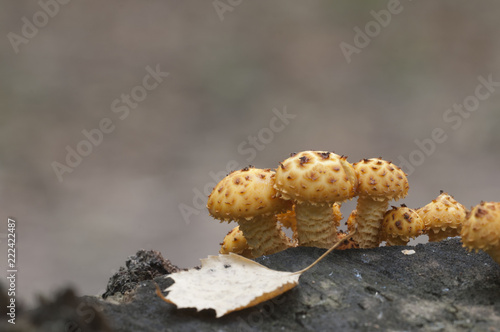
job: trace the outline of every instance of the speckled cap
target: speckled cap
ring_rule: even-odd
[[[276,176],[275,187],[284,199],[302,202],[306,201],[315,204],[321,204],[339,202],[352,198],[356,194],[357,180],[353,166],[347,161],[345,156],[340,156],[332,152],[314,151],[304,151],[299,153],[293,154],[287,159],[280,163],[276,171]]]
[[[482,202],[473,208],[468,215],[462,226],[461,234],[463,246],[468,248],[470,250],[472,249],[491,250],[495,249],[500,250],[500,202]]]
[[[414,238],[422,234],[425,226],[424,223],[416,211],[405,206],[397,207],[393,206],[391,210],[389,210],[385,213],[381,231],[383,241],[387,239],[387,236],[397,237],[408,242],[410,238]]]
[[[251,251],[245,238],[242,231],[239,229],[239,225],[230,231],[225,237],[221,244],[221,248],[219,252],[221,254],[229,254],[230,252],[238,254],[248,258],[252,258]]]
[[[211,216],[222,221],[226,221],[244,219],[251,219],[258,215],[269,215],[279,213],[291,209],[292,203],[279,198],[274,188],[275,172],[269,169],[261,169],[250,167],[249,167],[231,173],[218,183],[208,198],[207,207]]]
[[[409,185],[405,173],[396,165],[391,162],[378,158],[374,158],[370,159],[364,159],[354,164],[354,168],[358,178],[358,196],[368,196],[375,200],[397,200],[406,196],[409,188]]]
[[[455,200],[452,196],[447,193],[442,192],[436,199],[423,207],[417,210],[417,212],[424,222],[427,229],[430,230],[439,230],[443,231],[447,229],[460,229],[466,217],[467,209],[461,204]]]

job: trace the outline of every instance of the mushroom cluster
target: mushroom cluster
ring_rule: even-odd
[[[412,239],[424,234],[428,235],[430,241],[440,241],[449,237],[461,236],[464,246],[470,250],[483,250],[500,264],[500,203],[482,203],[469,211],[449,194],[441,191],[440,195],[422,208],[412,209],[403,204],[388,209],[390,200],[399,200],[407,195],[409,186],[406,174],[396,165],[381,158],[364,159],[354,164],[349,163],[346,156],[336,154],[332,152],[311,150],[294,153],[278,164],[277,169],[261,169],[250,166],[230,173],[216,185],[208,198],[207,207],[211,216],[222,221],[236,221],[239,225],[228,233],[221,244],[220,254],[236,253],[249,258],[272,254],[296,246],[308,246],[328,248],[338,242],[343,242],[337,249],[374,248],[384,242],[388,246],[404,246]],[[351,236],[338,229],[342,216],[340,209],[343,201],[358,197],[356,209],[351,212],[346,223]],[[290,228],[291,238],[286,235],[283,228]]]

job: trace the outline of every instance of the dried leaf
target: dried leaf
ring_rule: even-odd
[[[211,256],[201,260],[203,268],[184,271],[168,275],[176,282],[165,290],[170,292],[166,297],[160,296],[166,301],[174,304],[179,308],[195,308],[199,311],[205,309],[214,309],[218,318],[228,313],[256,305],[284,293],[298,284],[300,273],[285,272],[275,271],[253,261],[238,255],[231,253],[227,255]]]
[[[179,308],[194,308],[200,311],[206,309],[215,309],[217,319],[228,313],[254,306],[277,296],[291,289],[297,285],[302,274],[311,268],[345,240],[351,238],[357,231],[353,231],[327,251],[314,262],[304,269],[296,272],[287,272],[275,271],[244,257],[231,253],[227,255],[211,256],[201,260],[202,264],[201,269],[192,269],[171,274],[167,276],[176,282],[164,291],[170,291],[165,297],[157,285],[157,295],[165,301],[174,304]]]

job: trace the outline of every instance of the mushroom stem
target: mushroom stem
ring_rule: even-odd
[[[489,254],[492,259],[499,264],[500,264],[500,250],[496,249],[492,249],[490,250],[485,250],[485,252]]]
[[[379,200],[375,200],[367,196],[359,196],[356,209],[357,210],[356,221],[358,231],[353,238],[360,246],[360,248],[374,248],[379,246],[380,242],[379,234],[385,212],[388,208],[389,202],[387,199]]]
[[[405,240],[400,237],[398,237],[388,236],[386,240],[386,246],[406,246],[409,241],[410,240]]]
[[[292,246],[291,242],[281,230],[276,221],[276,216],[256,216],[251,219],[241,219],[237,221],[243,234],[246,239],[249,246],[252,250],[252,255],[255,257],[272,254],[286,249]]]
[[[297,225],[298,242],[299,246],[312,246],[322,248],[330,248],[333,244],[337,242],[337,232],[336,228],[340,222],[335,219],[332,208],[332,204],[312,204],[308,202],[297,202],[295,206]]]
[[[431,242],[438,242],[443,240],[449,237],[453,237],[460,236],[460,231],[458,228],[452,229],[449,228],[444,230],[440,230],[432,229],[434,230],[429,230],[428,235],[430,243]]]

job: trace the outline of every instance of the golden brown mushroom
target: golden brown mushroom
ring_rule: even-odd
[[[291,209],[291,202],[279,198],[274,187],[275,173],[269,169],[258,169],[252,167],[233,172],[220,181],[209,196],[207,207],[211,216],[222,221],[237,221],[242,232],[252,250],[252,256],[257,257],[278,252],[292,246],[291,242],[281,230],[276,221],[276,214]]]
[[[386,246],[396,246],[394,245],[405,246],[409,242],[410,238],[414,238],[422,234],[425,227],[425,224],[415,210],[409,208],[404,205],[400,207],[394,207],[385,213],[381,229],[381,241],[386,241]]]
[[[235,253],[247,258],[254,258],[251,252],[251,250],[244,236],[243,237],[243,232],[239,229],[239,225],[230,231],[225,237],[221,244],[221,248],[219,252],[220,254],[224,254]]]
[[[465,221],[467,210],[463,205],[458,202],[449,194],[442,192],[435,200],[434,200],[425,206],[417,210],[417,212],[425,223],[426,228],[425,232],[429,235],[429,241],[434,242],[440,241],[449,237],[459,236],[463,221]]]
[[[334,219],[332,207],[333,203],[352,198],[355,194],[357,185],[357,179],[352,165],[346,161],[346,157],[337,155],[331,152],[311,151],[303,151],[290,157],[282,162],[276,171],[275,187],[283,198],[294,202],[297,224],[297,232],[298,244],[302,246],[313,246],[323,248],[329,248],[337,242],[336,229],[340,223]]]
[[[499,265],[500,263],[500,202],[482,202],[471,210],[462,226],[461,233],[460,233],[464,247],[468,248],[470,250],[475,249],[475,251],[482,250],[489,254]]]
[[[380,243],[380,238],[379,234],[384,214],[388,207],[390,200],[398,200],[406,196],[409,188],[408,182],[405,173],[397,166],[390,162],[378,158],[364,159],[353,165],[358,178],[358,193],[359,197],[357,202],[355,222],[357,228],[357,232],[353,238],[360,246],[360,248],[372,248],[377,247]]]
[[[351,238],[347,240],[344,240],[344,239],[348,234],[344,232],[340,231],[337,234],[337,241],[342,241],[342,244],[337,247],[336,250],[346,250],[355,248],[359,248],[359,244],[358,244]]]

